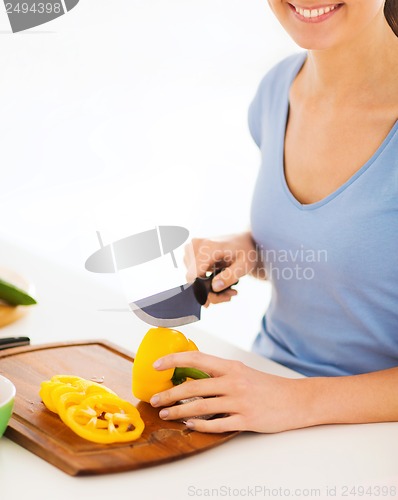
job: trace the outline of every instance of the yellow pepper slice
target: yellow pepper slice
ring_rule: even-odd
[[[77,376],[63,375],[55,375],[48,381],[42,382],[40,391],[40,395],[44,403],[49,410],[55,413],[58,413],[58,402],[61,395],[67,392],[80,392],[84,394],[90,394],[106,392],[114,394],[115,393],[108,388],[95,382],[87,380]]]
[[[140,438],[145,426],[137,409],[130,403],[120,398],[110,389],[95,382],[74,376],[64,375],[56,375],[49,381],[42,382],[40,392],[43,402],[50,411],[58,414],[63,422],[82,438],[98,443],[128,442]]]
[[[118,442],[128,442],[138,439],[141,435],[145,427],[138,411],[134,405],[111,394],[100,394],[85,398],[80,404],[67,407],[60,415],[65,424],[81,437],[90,441],[103,444],[108,444]]]

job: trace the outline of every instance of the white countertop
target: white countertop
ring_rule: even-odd
[[[243,433],[230,441],[200,454],[167,464],[135,471],[102,476],[82,477],[71,477],[4,437],[0,441],[0,498],[6,500],[21,498],[47,500],[117,498],[152,500],[159,498],[174,500],[199,497],[215,497],[238,498],[247,497],[270,498],[296,497],[315,498],[354,498],[361,495],[361,487],[369,493],[363,498],[398,498],[398,463],[398,423],[322,426],[271,435]],[[0,244],[0,265],[15,270],[35,283],[39,302],[24,318],[0,331],[0,337],[29,336],[34,344],[80,339],[106,339],[134,352],[148,327],[131,313],[104,313],[98,309],[123,307],[123,299],[90,274],[76,273],[3,241]],[[294,377],[298,375],[282,366],[239,349],[203,332],[198,324],[180,328],[184,333],[195,340],[202,351],[230,358],[239,359],[256,368],[282,375]]]

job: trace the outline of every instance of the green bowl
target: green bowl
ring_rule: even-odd
[[[0,375],[0,437],[3,435],[8,425],[13,409],[15,396],[16,392],[16,388],[10,380]]]

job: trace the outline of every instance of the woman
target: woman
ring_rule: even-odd
[[[160,370],[178,366],[194,366],[211,374],[212,378],[183,384],[153,397],[152,406],[161,407],[160,416],[165,419],[185,419],[187,427],[206,432],[241,430],[272,432],[329,423],[360,423],[398,420],[398,34],[398,0],[347,0],[343,3],[314,3],[309,0],[269,0],[272,10],[291,37],[306,51],[285,59],[265,76],[249,110],[250,130],[262,153],[262,163],[253,199],[251,219],[252,232],[221,242],[193,240],[194,259],[188,251],[186,261],[190,278],[201,275],[221,262],[225,268],[214,281],[210,302],[228,301],[237,292],[229,287],[245,274],[259,275],[264,269],[273,286],[272,299],[254,346],[256,351],[300,372],[309,377],[292,380],[256,371],[240,363],[194,352],[171,355],[158,360],[155,367]],[[190,417],[209,413],[228,414],[223,418],[207,421]],[[177,401],[196,396],[207,397],[182,405],[173,405]]]

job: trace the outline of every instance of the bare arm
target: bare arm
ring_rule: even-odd
[[[398,367],[386,370],[353,376],[307,379],[308,389],[312,395],[312,406],[310,423],[313,425],[331,423],[360,423],[398,421]]]
[[[240,362],[226,360],[198,352],[172,354],[160,359],[156,368],[160,370],[177,366],[192,366],[211,374],[212,378],[187,382],[155,396],[151,401],[152,406],[165,407],[160,413],[161,418],[168,420],[184,419],[189,427],[205,432],[220,432],[236,430],[248,430],[257,432],[270,433],[324,424],[398,421],[398,368],[360,375],[329,378],[323,377],[292,379],[271,375],[248,367]],[[226,417],[210,420],[191,419],[191,417],[207,414],[227,414]],[[205,398],[181,405],[173,406],[176,401],[192,398],[200,395]]]

